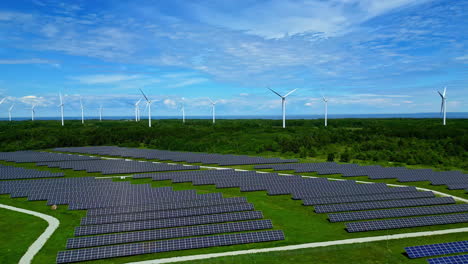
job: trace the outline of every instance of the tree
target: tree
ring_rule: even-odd
[[[333,153],[329,153],[327,157],[327,161],[332,162],[333,162],[335,158],[335,154]]]

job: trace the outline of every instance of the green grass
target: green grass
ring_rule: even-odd
[[[466,224],[456,224],[395,230],[354,233],[345,232],[344,223],[329,223],[326,218],[326,214],[317,214],[313,212],[313,207],[303,206],[300,201],[292,200],[289,195],[269,196],[264,192],[240,192],[239,188],[230,188],[216,189],[213,185],[194,186],[189,183],[180,183],[174,184],[169,181],[152,181],[148,179],[124,179],[135,184],[150,184],[155,187],[171,186],[176,190],[195,189],[200,193],[222,192],[224,197],[245,196],[249,202],[253,203],[256,209],[262,211],[266,219],[272,219],[275,229],[283,230],[287,239],[283,241],[190,250],[127,257],[89,262],[90,263],[119,263],[177,256],[221,252],[235,250],[272,247],[305,243],[402,233],[466,227]],[[312,263],[338,263],[344,259],[349,263],[414,263],[425,263],[421,260],[410,260],[402,255],[404,246],[418,245],[461,240],[467,233],[398,240],[358,245],[347,245],[262,254],[205,260],[195,263]],[[67,238],[73,237],[74,228],[79,225],[80,218],[85,215],[85,211],[68,211],[65,206],[59,206],[59,210],[53,211],[43,201],[29,202],[25,198],[12,199],[3,194],[0,198],[0,203],[8,204],[52,215],[60,220],[61,225],[34,260],[34,263],[53,263],[58,251],[65,249]],[[56,171],[64,171],[67,177],[103,176],[98,173],[89,174],[81,171],[64,170],[41,167],[42,170]],[[29,168],[37,168],[34,164],[25,163],[14,165]],[[13,237],[16,232],[6,230],[5,237]],[[253,166],[233,166],[237,168],[253,169]],[[33,241],[41,231],[36,234],[32,234],[28,237]],[[426,187],[433,187],[444,188],[440,186],[426,186],[422,183],[414,183]],[[15,222],[16,216],[6,218],[11,222]],[[0,249],[0,255],[4,255],[4,249]],[[342,176],[334,175],[332,177],[340,178]],[[448,192],[445,188],[439,191]],[[114,181],[122,181],[120,178]]]
[[[35,240],[47,227],[47,222],[34,216],[10,210],[0,208],[0,263],[17,263],[30,246]]]

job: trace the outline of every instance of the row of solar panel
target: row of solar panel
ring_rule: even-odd
[[[65,175],[62,173],[52,173],[48,171],[41,171],[37,170],[11,166],[3,165],[0,164],[0,180],[26,179],[37,178],[45,178],[62,177]]]
[[[356,164],[339,164],[332,162],[327,162],[323,163],[309,163],[287,164],[261,165],[255,166],[256,169],[292,170],[293,170],[297,173],[314,172],[324,175],[331,174],[341,174],[346,177],[361,176],[369,176],[370,179],[397,179],[401,182],[424,181],[429,181],[434,185],[442,185],[453,186],[462,189],[468,188],[468,175],[465,174],[459,171],[449,171],[441,172],[428,169],[408,169],[404,167],[391,167],[369,166],[360,166]]]
[[[148,149],[126,148],[111,146],[98,146],[94,147],[82,147],[60,148],[54,150],[64,152],[82,153],[113,156],[137,158],[154,159],[165,161],[171,160],[177,162],[201,163],[206,164],[231,165],[265,164],[282,163],[297,162],[297,159],[289,159],[254,157],[242,155],[211,154],[207,153],[183,152]]]
[[[190,166],[178,164],[172,164],[148,162],[134,161],[115,159],[110,160],[104,159],[95,159],[97,160],[79,161],[65,161],[43,162],[36,163],[39,166],[43,166],[54,167],[64,169],[72,169],[78,171],[84,170],[89,173],[98,172],[105,174],[122,174],[146,172],[168,171],[177,170],[198,170],[200,166]]]
[[[31,163],[42,162],[65,161],[73,161],[88,160],[101,159],[98,157],[92,157],[81,155],[76,155],[57,153],[44,152],[34,151],[17,151],[15,152],[0,152],[0,160],[19,163]]]

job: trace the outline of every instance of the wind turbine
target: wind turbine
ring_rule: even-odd
[[[34,121],[35,115],[35,110],[36,104],[35,104],[33,105],[32,105],[31,109],[31,113],[32,121]]]
[[[286,126],[286,108],[285,110],[286,104],[285,105],[286,100],[286,97],[293,93],[293,92],[297,90],[298,89],[295,89],[287,93],[287,94],[283,96],[278,93],[270,88],[268,86],[268,89],[280,97],[281,97],[282,101],[282,110],[283,124],[283,128],[287,127]]]
[[[185,109],[184,98],[182,98],[182,105],[181,109],[182,115],[182,120],[184,124],[185,122]]]
[[[327,122],[328,108],[328,98],[326,98],[323,96],[322,95],[322,99],[325,104],[325,118],[324,116],[325,127],[327,126]]]
[[[140,98],[135,104],[135,120],[136,122],[140,120],[140,111],[139,104],[140,104],[142,99]]]
[[[80,96],[80,101],[81,115],[81,119],[83,125],[84,123],[84,107],[82,102],[82,98]]]
[[[8,99],[6,97],[1,100],[0,101],[0,105],[6,101],[4,100]]]
[[[103,108],[102,105],[100,105],[99,110],[99,119],[102,123],[102,112]]]
[[[212,106],[212,121],[214,125],[216,121],[215,114],[215,106],[217,102],[213,102],[210,98],[208,98]]]
[[[15,104],[13,103],[10,107],[8,111],[9,117],[9,121],[11,121],[11,112],[14,107]]]
[[[443,125],[446,125],[446,98],[447,100],[446,93],[446,87],[444,87],[443,93],[437,91],[440,96],[442,101],[441,102],[441,114],[443,111]]]
[[[61,93],[59,93],[60,102],[61,103],[57,106],[60,107],[61,113],[61,123],[63,127],[64,125],[64,107],[63,98]]]
[[[152,101],[148,99],[148,98],[145,94],[141,89],[139,89],[142,94],[144,97],[146,101],[148,109],[148,123],[150,128],[151,126],[151,107]]]

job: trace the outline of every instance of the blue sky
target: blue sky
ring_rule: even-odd
[[[0,107],[0,117],[6,117],[8,108],[15,103],[14,116],[28,116],[31,104],[37,104],[37,116],[58,116],[58,92],[65,94],[65,115],[79,116],[79,96],[83,98],[87,115],[97,115],[97,108],[102,104],[106,115],[133,115],[133,105],[140,97],[137,89],[143,89],[155,102],[152,108],[153,115],[179,115],[179,105],[184,97],[187,115],[210,115],[208,97],[218,101],[217,115],[276,115],[281,113],[280,99],[265,88],[270,87],[282,93],[298,88],[287,100],[287,114],[323,114],[322,94],[329,97],[329,113],[334,114],[438,112],[441,101],[436,92],[447,85],[447,107],[449,112],[468,112],[468,1],[392,0],[267,0],[257,1],[245,0],[213,1],[209,0],[133,1],[94,1],[4,0],[0,3],[0,96],[8,98]]]

